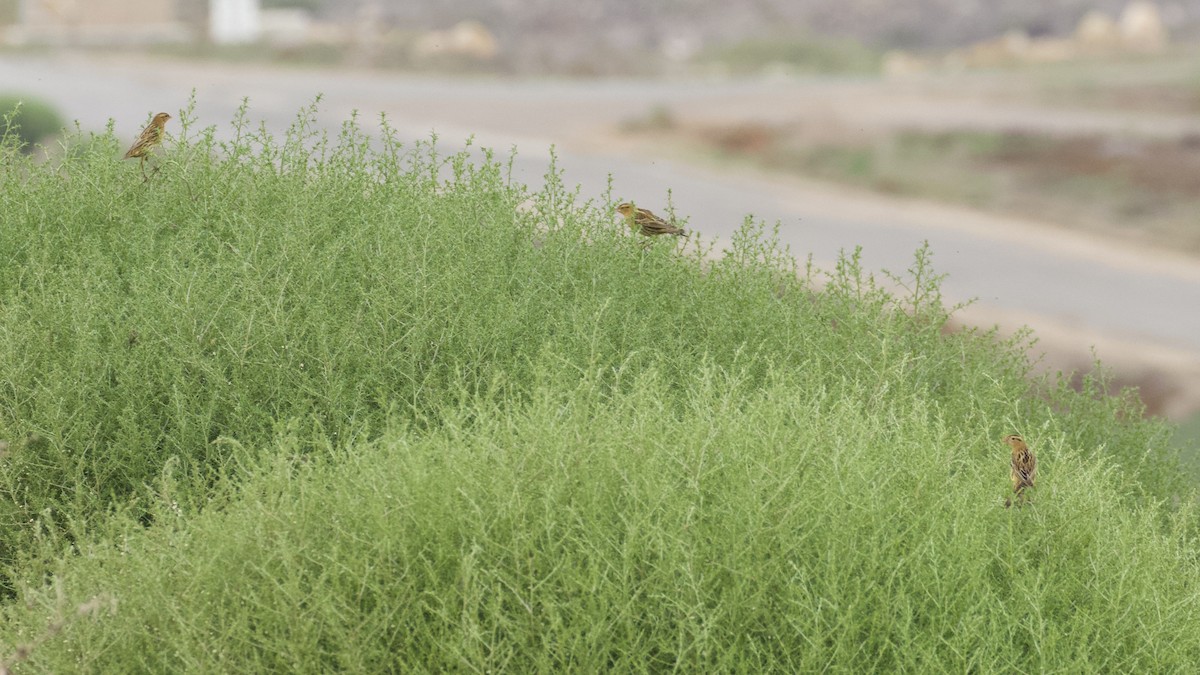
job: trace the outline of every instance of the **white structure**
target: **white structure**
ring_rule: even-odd
[[[210,0],[209,9],[209,37],[216,44],[231,44],[253,42],[260,38],[262,30],[260,0]]]

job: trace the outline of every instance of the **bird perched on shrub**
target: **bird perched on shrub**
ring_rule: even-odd
[[[623,216],[632,230],[640,232],[644,236],[654,236],[666,234],[677,235],[685,235],[685,230],[662,219],[648,210],[635,207],[633,203],[625,202],[616,207],[616,211]]]
[[[1037,468],[1036,457],[1019,434],[1011,434],[1003,437],[1003,442],[1010,446],[1012,452],[1011,459],[1011,472],[1010,476],[1016,498],[1019,503],[1027,500],[1025,489],[1034,487]],[[1011,505],[1012,500],[1006,500],[1006,507]]]
[[[150,123],[143,130],[133,144],[125,154],[122,159],[139,158],[144,179],[148,179],[145,173],[144,166],[146,159],[151,152],[162,140],[165,124],[171,117],[168,113],[160,112],[154,116]]]

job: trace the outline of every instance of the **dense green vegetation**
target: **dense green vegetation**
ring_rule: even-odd
[[[753,73],[772,68],[807,74],[873,74],[879,71],[881,56],[877,51],[856,40],[849,38],[834,38],[790,34],[781,36],[748,38],[711,48],[701,53],[699,61],[719,64],[736,73]]]
[[[63,129],[64,123],[58,111],[50,104],[36,97],[22,96],[10,94],[0,94],[0,138],[12,137],[11,141],[5,142],[18,146],[25,152],[31,152],[35,144],[46,140],[50,137],[57,134]]]
[[[724,252],[682,251],[663,241],[644,249],[611,217],[615,194],[583,202],[551,173],[539,191],[513,184],[492,156],[439,155],[434,142],[401,147],[384,122],[374,142],[352,121],[333,139],[314,132],[310,109],[279,139],[237,118],[231,142],[197,128],[188,110],[144,182],[136,164],[117,161],[124,144],[112,132],[70,139],[63,158],[38,164],[6,145],[0,166],[0,439],[0,656],[20,672],[643,671],[887,670],[1168,672],[1200,661],[1200,580],[1191,492],[1169,451],[1170,429],[1142,419],[1135,397],[1105,398],[1101,381],[1076,394],[1064,382],[1031,382],[1018,345],[973,332],[943,335],[946,318],[928,251],[919,251],[899,297],[881,289],[850,254],[829,273],[800,268],[763,228],[749,222]],[[1012,430],[1025,434],[1043,462],[1033,506],[1004,510],[1009,456],[998,439]]]

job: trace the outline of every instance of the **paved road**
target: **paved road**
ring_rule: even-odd
[[[840,250],[862,245],[869,268],[906,269],[916,248],[927,239],[933,247],[937,269],[950,275],[943,289],[950,301],[979,298],[979,308],[999,316],[1039,317],[1078,327],[1084,333],[1116,336],[1131,344],[1200,356],[1200,265],[1194,260],[1137,251],[1009,219],[982,216],[965,210],[880,198],[798,180],[697,167],[641,156],[604,135],[615,121],[641,114],[659,103],[721,115],[747,109],[786,112],[819,103],[851,120],[881,115],[890,100],[901,117],[918,118],[914,93],[900,89],[878,97],[879,84],[856,80],[808,80],[736,82],[522,82],[455,80],[379,74],[166,63],[155,65],[80,57],[39,58],[0,56],[0,87],[46,97],[86,128],[101,128],[109,118],[118,119],[117,132],[131,140],[150,112],[179,109],[195,87],[200,123],[226,126],[244,96],[251,98],[251,117],[281,132],[319,91],[325,96],[318,121],[333,129],[356,108],[368,122],[383,110],[405,135],[422,138],[434,127],[447,142],[475,134],[481,143],[503,149],[518,144],[517,178],[536,186],[546,171],[548,142],[556,142],[567,182],[581,184],[584,197],[600,196],[611,174],[615,195],[653,207],[663,203],[670,188],[677,213],[690,217],[690,227],[710,236],[728,236],[747,214],[781,224],[782,236],[796,254],[830,262]],[[1147,118],[1092,112],[1078,119],[1080,129],[1137,129]],[[1014,119],[1062,128],[1066,117],[1033,114],[1027,109],[989,110],[988,124],[1011,124]],[[1191,120],[1150,118],[1149,126],[1185,133],[1200,125]]]

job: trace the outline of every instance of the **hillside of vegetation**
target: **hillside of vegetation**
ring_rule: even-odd
[[[580,198],[550,173],[538,191],[515,184],[490,153],[441,155],[435,143],[402,146],[384,122],[368,134],[353,120],[331,138],[314,130],[308,109],[282,139],[239,117],[227,142],[185,110],[146,182],[112,133],[72,135],[49,161],[21,153],[11,137],[0,148],[0,664],[16,672],[741,671],[879,670],[1180,672],[1200,660],[1200,576],[1192,489],[1169,450],[1170,428],[1142,418],[1134,396],[1104,397],[1101,381],[1076,394],[1062,381],[1030,381],[1020,345],[975,332],[942,334],[947,321],[930,252],[918,250],[895,295],[862,271],[853,252],[829,272],[803,268],[762,226],[749,221],[724,252],[660,241],[644,248],[611,215],[620,194]],[[1006,510],[1008,451],[998,439],[1022,432],[1042,462],[1032,505]]]

